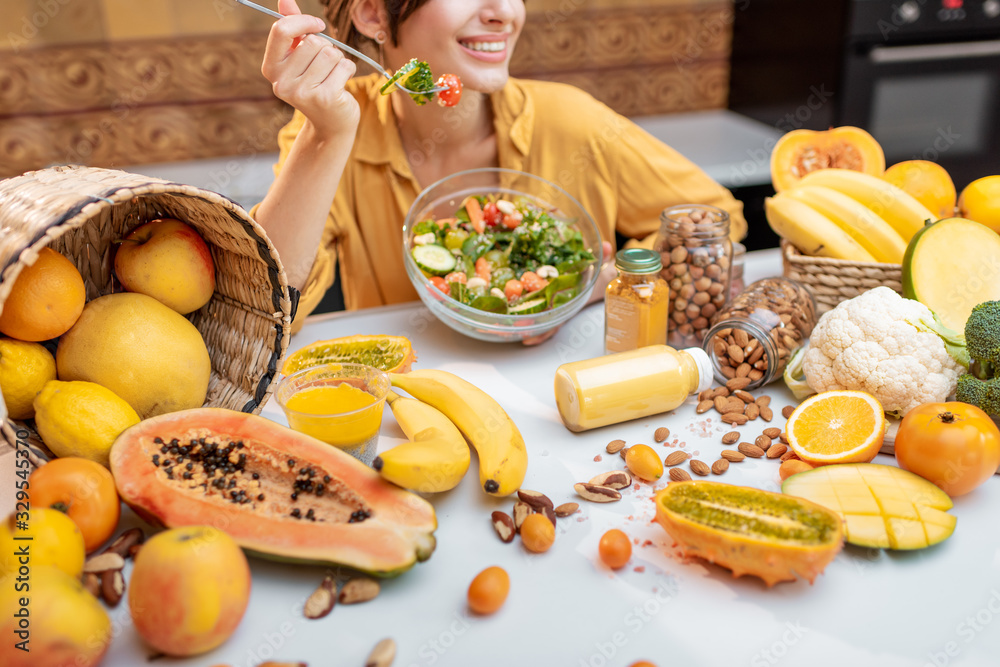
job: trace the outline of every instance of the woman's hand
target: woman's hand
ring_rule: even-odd
[[[353,136],[361,114],[357,101],[344,87],[355,72],[355,64],[339,49],[315,33],[320,32],[325,28],[324,22],[317,17],[302,15],[294,0],[279,0],[278,12],[286,16],[273,24],[269,34],[261,69],[262,73],[271,83],[275,95],[303,113],[313,127],[317,139],[324,140],[349,132]]]

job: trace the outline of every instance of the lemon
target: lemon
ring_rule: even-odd
[[[30,569],[45,565],[53,566],[74,577],[79,577],[83,569],[85,558],[84,538],[76,523],[62,512],[49,508],[37,508],[25,513],[10,514],[0,525],[0,579],[8,574],[18,572],[20,566],[25,565]],[[25,562],[20,562],[19,554],[25,547],[29,550]],[[14,538],[32,538],[27,540]]]
[[[36,427],[47,447],[58,456],[79,456],[109,467],[109,452],[117,436],[124,430],[140,421],[138,414],[130,405],[110,390],[95,383],[83,381],[49,381],[34,400]]]
[[[56,369],[55,360],[51,353],[41,344],[0,337],[0,390],[10,418],[19,420],[34,417],[33,399],[47,382],[56,379]]]

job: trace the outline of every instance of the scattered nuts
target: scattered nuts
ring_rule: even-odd
[[[742,414],[744,411],[746,404],[738,398],[732,397],[726,399],[726,404],[724,409],[719,411],[724,415],[733,413]]]
[[[624,447],[619,451],[620,457],[624,460],[626,457],[628,447]]]
[[[726,458],[720,458],[713,463],[711,467],[711,472],[717,475],[720,475],[724,473],[728,470],[730,463]]]
[[[88,573],[98,573],[110,570],[121,570],[124,566],[124,558],[119,554],[112,552],[107,552],[92,557],[85,562],[83,572]]]
[[[669,472],[669,478],[673,481],[679,482],[682,481],[691,481],[691,475],[681,468],[671,468]]]
[[[366,659],[365,663],[365,667],[390,667],[396,656],[396,645],[393,639],[389,638],[385,638],[378,642]]]
[[[677,450],[667,456],[664,462],[666,467],[671,467],[679,464],[687,460],[688,457],[686,452]]]
[[[734,425],[743,425],[747,423],[748,419],[746,415],[739,413],[731,413],[727,414],[723,414],[720,420],[726,423]]]
[[[751,458],[761,458],[766,454],[762,449],[755,445],[747,442],[743,442],[738,445],[738,451]]]
[[[772,440],[779,437],[781,433],[781,430],[775,427],[770,427],[763,430],[763,435],[764,435],[772,439]]]
[[[738,398],[742,401],[747,404],[754,403],[755,401],[754,397],[749,393],[741,389],[739,389],[734,391],[732,395]]]
[[[365,602],[375,598],[380,593],[380,585],[377,580],[367,577],[357,577],[350,580],[344,584],[339,593],[338,600],[341,604],[355,604]]]
[[[697,459],[692,459],[689,464],[691,471],[698,475],[702,476],[706,476],[710,474],[711,470],[709,466],[703,462]]]
[[[517,531],[514,521],[507,513],[498,510],[491,513],[491,517],[493,526],[498,536],[502,542],[507,543],[512,542]]]
[[[732,450],[726,449],[728,450],[723,450],[720,454],[723,458],[731,462],[740,462],[745,459],[745,455],[738,451]]]
[[[631,486],[632,482],[632,477],[627,471],[621,470],[602,473],[589,480],[589,484],[606,487],[613,489],[622,489]]]
[[[696,414],[702,414],[706,412],[714,407],[714,401],[711,399],[700,400],[695,409]]]
[[[736,443],[740,437],[740,433],[737,431],[731,431],[722,436],[722,443],[727,445]]]
[[[779,436],[780,441],[785,444],[789,444],[787,433],[788,432],[782,432]]]
[[[760,407],[764,407],[769,406],[771,401],[771,397],[767,395],[763,395],[756,398],[755,401]]]
[[[522,501],[519,501],[514,504],[512,512],[513,520],[515,526],[515,530],[519,532],[522,524],[525,519],[529,514],[533,513],[531,507]]]
[[[100,599],[101,595],[101,578],[98,574],[92,573],[85,573],[83,576],[83,582],[84,588],[94,596]]]
[[[121,570],[107,570],[101,573],[100,577],[101,583],[101,595],[110,607],[116,607],[123,597],[125,590],[125,581]]]
[[[128,557],[134,560],[143,546],[142,544],[133,544],[129,549],[128,553]]]
[[[663,442],[669,438],[670,432],[668,428],[664,427],[660,427],[655,430],[654,436],[654,440],[658,443]]]
[[[133,546],[142,544],[144,541],[144,534],[141,528],[135,527],[125,531],[114,540],[102,553],[116,553],[124,559],[130,556],[130,552]]]
[[[747,404],[744,410],[744,414],[749,420],[753,420],[757,418],[760,414],[760,409],[756,403],[751,402]]]
[[[786,419],[790,418],[791,414],[794,412],[795,408],[792,406],[784,406],[781,411],[782,416]]]
[[[554,508],[555,515],[560,518],[569,516],[575,513],[579,510],[579,504],[574,502],[566,502]]]
[[[587,500],[594,502],[613,502],[621,499],[621,493],[617,490],[588,483],[576,483],[574,488],[578,495]]]
[[[783,444],[777,444],[767,450],[766,454],[767,458],[773,459],[778,458],[785,454],[788,450],[787,446]]]
[[[799,458],[795,451],[789,448],[785,453],[781,455],[780,459],[783,461],[791,459],[799,459]]]
[[[553,508],[543,507],[539,513],[545,516],[551,522],[553,526],[556,526],[557,518]]]
[[[734,378],[726,381],[726,386],[729,390],[734,392],[745,389],[751,382],[748,378]]]
[[[553,502],[545,495],[539,492],[526,489],[518,489],[517,494],[519,499],[530,506],[536,512],[540,512],[545,507],[552,509],[554,506]]]
[[[304,616],[309,619],[316,619],[323,618],[331,612],[336,602],[336,584],[334,580],[331,576],[326,576],[318,587],[310,595],[305,602],[303,610]]]
[[[607,444],[606,449],[607,453],[612,454],[617,453],[622,450],[625,446],[625,440],[617,439],[613,440]]]
[[[769,422],[773,419],[773,412],[770,407],[766,406],[759,407],[759,415],[764,421]]]
[[[754,444],[767,453],[772,444],[772,439],[765,435],[759,435],[755,440]]]
[[[728,404],[728,402],[725,397],[720,396],[716,396],[713,400],[713,404],[716,410],[720,413],[724,413],[725,410]]]

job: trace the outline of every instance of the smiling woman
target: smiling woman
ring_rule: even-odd
[[[433,72],[455,74],[465,87],[459,103],[450,109],[434,104],[417,106],[404,94],[379,95],[384,79],[377,75],[354,77],[355,65],[339,50],[312,34],[326,28],[318,18],[300,15],[293,0],[279,0],[279,12],[286,16],[273,25],[261,69],[277,95],[297,109],[292,121],[279,133],[280,156],[273,187],[253,213],[279,251],[291,285],[303,288],[298,320],[315,308],[339,271],[348,310],[417,299],[402,262],[400,230],[407,211],[421,190],[448,175],[467,169],[497,167],[538,175],[565,189],[589,211],[601,230],[608,257],[617,236],[642,237],[657,232],[661,210],[677,203],[704,203],[728,210],[734,240],[747,231],[740,203],[685,158],[581,90],[562,84],[509,78],[508,66],[525,21],[524,0],[327,0],[327,17],[337,38],[372,55],[392,71],[414,58],[427,62]]]

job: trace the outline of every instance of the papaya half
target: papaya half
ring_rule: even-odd
[[[874,176],[881,177],[885,169],[884,153],[879,143],[865,130],[850,126],[841,126],[822,131],[801,129],[788,132],[779,139],[772,150],[770,164],[772,184],[777,193],[793,186],[808,173],[822,168],[838,168],[854,170]]]
[[[377,472],[337,448],[262,417],[222,408],[196,408],[152,417],[120,433],[112,448],[109,461],[121,498],[148,522],[172,528],[191,525],[214,525],[229,534],[246,552],[273,560],[346,566],[381,577],[392,577],[429,558],[435,547],[436,516],[433,507],[420,497],[385,481]]]

